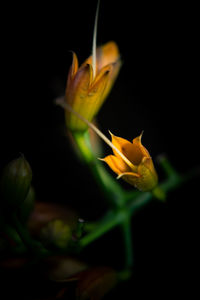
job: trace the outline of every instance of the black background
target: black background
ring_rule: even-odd
[[[65,134],[64,115],[62,109],[55,106],[53,102],[55,98],[64,94],[66,79],[71,60],[70,50],[75,50],[81,63],[90,54],[96,5],[95,1],[74,1],[63,4],[48,3],[45,7],[38,3],[18,4],[3,8],[1,47],[2,82],[1,103],[1,168],[12,159],[23,153],[31,165],[33,172],[33,183],[39,200],[65,203],[78,210],[81,216],[87,220],[92,220],[102,215],[106,206],[89,172],[76,160]],[[143,143],[154,158],[165,152],[173,164],[180,172],[186,172],[200,163],[199,152],[199,86],[198,37],[197,26],[198,22],[197,7],[176,2],[159,4],[123,1],[123,2],[101,0],[98,29],[98,45],[114,39],[117,43],[122,57],[123,65],[113,90],[98,116],[99,126],[105,134],[110,130],[115,134],[131,140],[144,130]],[[166,204],[153,203],[142,210],[133,220],[133,238],[135,250],[135,263],[133,279],[116,292],[122,296],[125,291],[131,291],[131,298],[141,299],[142,295],[161,296],[187,291],[191,292],[195,286],[194,268],[196,264],[196,222],[195,211],[199,200],[198,187],[199,180],[195,179],[180,189],[170,193]],[[94,265],[105,264],[118,268],[123,262],[123,250],[120,232],[116,230],[87,249],[84,254],[84,258]],[[105,154],[111,153],[109,149],[105,146]],[[161,179],[163,175],[156,163]]]

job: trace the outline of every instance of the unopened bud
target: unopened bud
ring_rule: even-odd
[[[25,199],[20,207],[19,214],[20,220],[25,223],[27,222],[30,215],[34,208],[35,200],[35,192],[32,186],[30,186],[29,190]]]
[[[71,231],[70,227],[66,223],[59,219],[55,219],[55,220],[50,221],[47,225],[42,228],[40,235],[40,237],[45,245],[52,246],[63,249],[67,247],[71,239]]]
[[[4,169],[1,177],[0,184],[1,193],[3,202],[2,205],[7,208],[15,209],[17,207],[24,201],[28,193],[30,186],[32,178],[32,172],[31,168],[29,164],[23,156],[20,157],[10,162]]]

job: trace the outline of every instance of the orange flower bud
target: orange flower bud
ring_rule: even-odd
[[[121,64],[121,62],[118,48],[115,42],[111,41],[102,46],[97,48],[96,53],[96,58],[95,71],[92,61],[92,55],[78,68],[78,61],[77,57],[75,53],[73,53],[73,60],[72,65],[69,71],[67,82],[66,93],[65,95],[66,101],[72,108],[76,112],[77,112],[82,116],[90,122],[98,112],[104,102],[110,91],[118,74]],[[82,131],[87,129],[87,125],[76,116],[70,112],[66,110],[66,121],[68,128],[74,131]]]
[[[114,148],[113,153],[115,155],[108,155],[102,160],[106,162],[113,171],[118,175],[118,179],[123,178],[127,182],[142,191],[149,191],[153,189],[157,184],[158,180],[156,171],[155,171],[153,163],[148,151],[142,144],[141,141],[142,134],[134,139],[132,143],[127,140],[120,137],[115,136],[111,133],[112,139],[112,143],[127,159],[127,161],[124,160]]]

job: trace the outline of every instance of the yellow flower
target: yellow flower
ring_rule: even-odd
[[[120,56],[118,48],[115,42],[111,41],[96,49],[95,65],[93,61],[93,56],[88,57],[83,64],[79,68],[77,56],[74,52],[72,65],[69,71],[65,96],[67,104],[76,112],[77,112],[87,120],[91,122],[93,118],[98,112],[111,89],[118,74],[121,64]],[[81,131],[87,129],[87,125],[75,115],[67,110],[66,111],[66,122],[69,129],[76,131]]]
[[[149,191],[155,188],[157,184],[158,180],[156,172],[151,158],[146,148],[142,145],[141,140],[142,134],[134,139],[132,143],[127,140],[120,137],[115,136],[111,133],[112,139],[112,144],[114,145],[113,150],[113,155],[108,155],[102,160],[106,162],[113,171],[118,175],[118,179],[123,178],[127,182],[142,191]],[[114,147],[116,147],[119,151],[118,153]],[[118,154],[121,152],[123,156]],[[122,157],[124,156],[127,160]]]

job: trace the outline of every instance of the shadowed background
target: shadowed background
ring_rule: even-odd
[[[63,111],[53,104],[54,99],[64,94],[66,80],[71,61],[71,50],[75,51],[81,64],[91,51],[94,18],[96,6],[95,1],[72,1],[59,6],[54,3],[43,7],[38,4],[23,6],[17,5],[5,11],[5,20],[3,24],[2,49],[3,81],[1,107],[1,168],[12,159],[23,153],[31,165],[33,172],[33,182],[38,200],[65,203],[76,209],[85,220],[94,220],[105,212],[107,206],[89,172],[79,162],[74,155],[66,136]],[[156,5],[152,4],[110,1],[101,0],[97,40],[99,45],[113,39],[117,42],[122,56],[123,64],[121,71],[114,87],[98,116],[99,126],[106,135],[110,129],[115,135],[131,140],[144,130],[143,142],[154,159],[161,153],[166,153],[177,170],[184,172],[200,164],[198,139],[199,115],[198,103],[199,93],[196,71],[197,67],[197,52],[196,27],[197,19],[195,7],[178,6],[173,3]],[[133,239],[135,251],[135,269],[132,281],[124,285],[130,290],[133,296],[148,292],[152,295],[171,290],[175,287],[179,290],[179,284],[188,283],[194,262],[195,242],[193,226],[198,180],[196,179],[174,192],[170,193],[166,204],[153,203],[146,207],[133,218]],[[95,265],[103,264],[120,267],[123,263],[123,248],[120,232],[116,230],[86,249],[83,254],[84,259]],[[109,149],[105,146],[105,154],[111,153]],[[156,164],[161,179],[163,175]],[[123,294],[124,288],[117,292]],[[131,187],[122,183],[127,189]]]

